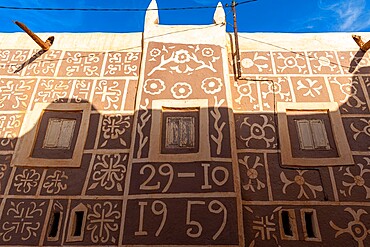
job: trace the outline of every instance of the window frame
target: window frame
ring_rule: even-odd
[[[19,136],[16,145],[11,165],[12,167],[16,166],[49,167],[80,167],[85,143],[87,137],[91,107],[90,103],[35,103],[33,110],[27,112],[23,121]],[[43,157],[32,157],[33,152],[36,141],[39,134],[40,122],[41,124],[43,113],[46,111],[61,112],[61,118],[63,118],[63,112],[81,111],[82,115],[79,130],[77,134],[76,141],[71,158],[48,158],[47,156]]]
[[[278,130],[280,143],[281,157],[282,165],[295,167],[299,166],[310,167],[330,166],[349,165],[353,165],[354,163],[351,151],[347,139],[342,122],[339,110],[339,105],[335,102],[277,102],[278,126]],[[294,111],[310,111],[327,112],[330,122],[332,132],[338,155],[337,157],[293,157],[290,135],[291,132],[288,127],[288,116],[287,112],[291,110]]]

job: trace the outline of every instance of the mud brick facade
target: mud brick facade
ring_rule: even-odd
[[[325,34],[239,34],[242,78],[237,78],[233,34],[226,33],[224,10],[217,6],[213,24],[198,26],[166,26],[158,24],[157,10],[146,11],[144,33],[120,34],[53,34],[56,40],[50,50],[40,54],[35,43],[22,33],[0,35],[0,246],[250,246],[370,246],[370,53],[362,53],[347,33]],[[154,0],[148,8],[157,9]],[[369,39],[370,35],[364,32],[363,38]]]

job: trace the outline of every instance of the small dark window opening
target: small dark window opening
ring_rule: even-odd
[[[57,236],[59,229],[59,225],[61,213],[59,212],[54,212],[51,218],[50,224],[50,228],[48,236],[50,238],[55,238]]]
[[[73,236],[81,236],[82,231],[82,227],[84,216],[84,211],[76,211],[75,213],[75,217]]]
[[[284,232],[285,235],[288,236],[293,236],[293,234],[291,228],[290,220],[290,216],[288,211],[282,211],[281,213],[282,221]]]
[[[316,238],[313,224],[313,212],[305,212],[304,214],[305,220],[305,224],[307,235],[307,237],[312,238]]]

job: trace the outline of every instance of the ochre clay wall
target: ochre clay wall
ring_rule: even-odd
[[[324,246],[368,246],[370,242],[370,76],[370,54],[359,51],[349,34],[239,34],[242,78],[236,78],[235,47],[223,24],[224,12],[217,8],[214,25],[196,26],[160,26],[156,10],[147,12],[144,34],[54,34],[55,42],[50,50],[42,54],[25,34],[0,34],[0,246],[87,246],[98,245],[121,246]],[[302,148],[296,123],[301,120],[321,122],[324,127],[326,144],[313,150]],[[64,128],[54,127],[66,120]],[[363,39],[369,39],[370,35],[364,32]],[[54,131],[48,130],[53,123]]]

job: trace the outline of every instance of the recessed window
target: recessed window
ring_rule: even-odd
[[[199,108],[181,108],[164,108],[162,115],[162,149],[161,147],[162,153],[193,153],[198,152],[199,148],[198,142],[199,130]]]
[[[80,167],[83,153],[83,150],[87,135],[91,106],[89,103],[36,103],[34,109],[26,113],[20,132],[11,164],[13,166],[50,167]]]
[[[50,118],[48,121],[45,138],[43,144],[43,148],[47,148],[54,149],[52,148],[63,149],[69,149],[71,146],[71,144],[76,124],[76,120],[72,119],[71,119]]]
[[[49,111],[47,110],[43,112],[39,125],[35,144],[33,150],[32,157],[36,158],[55,159],[68,159],[72,158],[74,149],[76,144],[78,134],[81,125],[82,111]]]
[[[59,237],[59,235],[61,224],[62,213],[60,212],[52,212],[51,216],[50,217],[49,223],[48,238],[47,236],[48,241],[57,241]]]
[[[301,120],[295,120],[298,131],[298,136],[300,144],[300,148],[303,150],[326,149],[329,151],[330,147],[328,139],[327,134],[323,120],[319,119],[314,119],[310,120],[305,119]]]
[[[295,213],[294,209],[283,209],[279,211],[279,216],[280,234],[282,239],[287,240],[298,240],[298,233],[296,221]]]
[[[301,209],[301,218],[304,236],[305,241],[321,241],[321,236],[318,223],[316,211],[315,209]]]
[[[81,204],[80,204],[74,208],[71,213],[70,223],[68,229],[67,242],[83,241],[85,225],[86,223],[86,219],[87,209],[85,205]]]
[[[344,129],[337,103],[331,102],[294,102],[277,102],[278,114],[278,121],[279,137],[281,152],[281,157],[282,165],[287,166],[321,166],[344,165],[353,165],[353,160]]]

